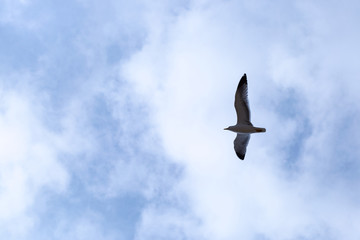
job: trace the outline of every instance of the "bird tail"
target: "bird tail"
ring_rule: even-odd
[[[265,128],[261,128],[255,127],[256,132],[266,132],[266,129]]]

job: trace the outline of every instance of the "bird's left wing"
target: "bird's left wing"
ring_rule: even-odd
[[[245,155],[247,146],[249,142],[250,138],[250,134],[244,134],[238,133],[234,141],[234,148],[237,155],[241,160],[244,160]]]
[[[248,97],[248,87],[247,78],[246,74],[244,74],[239,82],[235,95],[235,100],[234,104],[237,115],[237,124],[245,124],[252,125],[250,119],[250,113]]]

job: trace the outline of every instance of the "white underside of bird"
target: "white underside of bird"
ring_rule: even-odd
[[[224,130],[228,130],[232,131],[236,133],[242,133],[247,134],[261,132],[266,132],[266,129],[264,128],[255,127],[251,125],[245,124],[240,124],[242,123],[231,126],[227,127],[229,128],[224,128]]]

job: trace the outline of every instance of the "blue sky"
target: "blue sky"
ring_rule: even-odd
[[[359,147],[360,71],[358,63],[360,32],[358,27],[360,3],[348,0],[346,5],[337,1],[208,1],[204,0],[172,1],[77,1],[0,0],[0,239],[136,239],[235,239],[266,240],[359,239],[360,209]],[[267,133],[252,136],[244,162],[235,156],[232,143],[235,135],[222,130],[236,121],[233,100],[238,80],[246,72],[248,76],[250,105],[253,125],[267,128]]]

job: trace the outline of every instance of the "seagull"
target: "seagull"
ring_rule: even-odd
[[[237,115],[237,124],[233,126],[229,126],[223,130],[228,130],[237,133],[237,135],[234,141],[234,148],[237,155],[241,160],[244,160],[247,146],[249,142],[251,133],[266,132],[266,128],[254,127],[250,120],[250,113],[248,97],[248,90],[247,77],[245,73],[240,80],[235,95],[235,102],[234,104]]]

